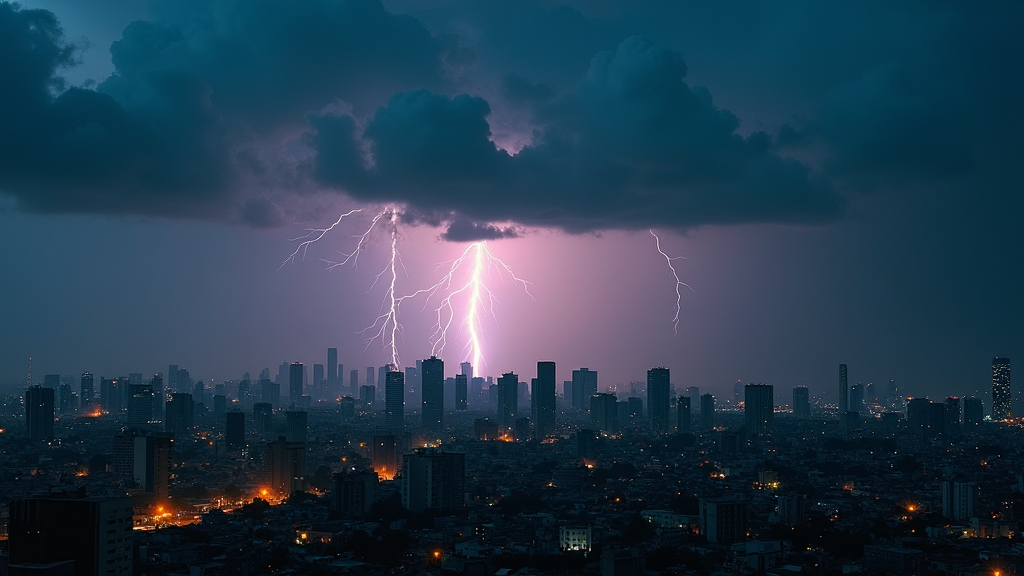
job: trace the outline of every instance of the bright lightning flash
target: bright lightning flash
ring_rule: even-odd
[[[326,228],[318,229],[307,229],[307,234],[290,240],[293,241],[303,240],[296,248],[290,256],[285,259],[279,267],[278,271],[289,263],[294,263],[296,258],[301,254],[303,260],[310,244],[313,244],[321,239],[328,233],[340,224],[344,218],[360,211],[359,209],[355,209],[341,215],[335,222]]]
[[[492,254],[484,240],[469,245],[458,258],[453,261],[446,274],[435,284],[398,299],[399,304],[404,300],[425,294],[428,302],[437,292],[446,293],[435,310],[436,316],[435,330],[431,337],[433,341],[432,354],[440,356],[448,342],[456,314],[454,301],[464,295],[466,311],[464,319],[458,326],[458,330],[465,328],[469,340],[463,351],[475,367],[486,365],[482,348],[482,314],[486,313],[493,319],[497,298],[486,282],[493,272],[511,279],[513,283],[521,285],[525,293],[533,299],[528,288],[529,283],[516,275],[511,267]]]
[[[656,233],[650,229],[650,234],[656,239],[656,247],[658,251],[666,260],[668,266],[675,280],[676,303],[675,314],[673,320],[674,332],[678,335],[678,325],[680,320],[681,308],[681,296],[682,298],[681,288],[684,287],[693,292],[692,288],[687,284],[682,282],[673,264],[673,260],[684,259],[686,258],[681,256],[674,257],[670,257],[661,249],[660,240]]]

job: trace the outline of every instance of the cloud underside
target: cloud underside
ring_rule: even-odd
[[[29,211],[131,214],[238,221],[261,227],[279,224],[281,203],[312,190],[335,190],[363,202],[404,204],[411,213],[444,214],[446,240],[515,237],[518,228],[488,223],[506,222],[578,232],[609,229],[674,228],[756,222],[816,223],[841,217],[844,201],[835,190],[836,179],[850,174],[943,169],[947,175],[966,172],[973,167],[964,122],[935,122],[961,103],[957,94],[920,93],[928,83],[897,68],[883,68],[835,91],[823,104],[818,117],[802,125],[784,126],[778,135],[741,132],[739,119],[714,103],[708,90],[685,83],[687,68],[680,54],[639,37],[626,38],[615,49],[598,53],[573,90],[563,93],[525,78],[505,74],[493,97],[527,115],[521,147],[509,152],[494,144],[491,101],[459,91],[459,77],[483,63],[455,37],[432,33],[414,18],[389,13],[375,0],[306,3],[238,2],[169,3],[152,22],[134,22],[110,49],[116,72],[93,89],[64,86],[59,74],[77,59],[54,14],[0,2],[0,191]],[[815,169],[782,153],[803,146],[820,146],[828,159]]]

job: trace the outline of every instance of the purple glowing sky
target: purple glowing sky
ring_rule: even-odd
[[[166,178],[148,188],[121,170],[115,145],[108,181],[103,156],[92,162],[99,176],[67,160],[0,162],[0,386],[23,386],[27,356],[33,356],[33,374],[161,372],[174,362],[205,379],[231,379],[288,361],[323,364],[332,345],[347,369],[381,365],[390,357],[378,341],[364,350],[359,331],[376,318],[385,288],[372,279],[386,264],[386,234],[369,244],[359,266],[325,272],[320,260],[348,250],[386,199],[407,207],[415,221],[400,224],[400,295],[432,284],[467,244],[440,239],[461,224],[513,223],[521,236],[488,241],[492,251],[531,283],[532,300],[510,281],[495,277],[496,319],[485,323],[486,375],[513,370],[528,382],[539,360],[556,360],[560,380],[582,365],[599,371],[601,387],[643,379],[648,367],[668,365],[677,389],[692,385],[725,395],[736,379],[810,388],[832,399],[839,363],[849,364],[851,382],[896,382],[911,394],[972,394],[987,387],[991,356],[1024,357],[1024,257],[1021,159],[1022,11],[1018,4],[887,5],[682,4],[635,10],[614,2],[574,6],[416,2],[354,3],[393,35],[394,51],[345,45],[317,60],[303,51],[301,18],[273,44],[244,43],[258,65],[286,52],[312,72],[287,75],[294,87],[256,99],[244,65],[236,79],[195,41],[188,50],[149,51],[161,29],[128,23],[140,18],[170,29],[192,21],[171,3],[102,2],[86,14],[75,2],[36,0],[23,5],[53,11],[82,63],[58,69],[67,82],[117,103],[142,124],[179,118],[172,101],[149,102],[153,70],[186,71],[208,88],[209,118],[176,134],[180,142],[218,142],[233,156],[168,154]],[[429,356],[434,315],[419,300],[403,306],[402,364]],[[342,211],[358,207],[363,215],[309,248],[306,259],[275,271],[305,227],[330,225]],[[674,281],[647,230],[654,227],[692,293],[684,291],[678,336],[673,333]],[[438,51],[444,70],[431,76],[417,63],[425,46]],[[271,5],[260,5],[238,29],[256,34]],[[464,341],[453,341],[442,358],[455,373]],[[37,129],[25,128],[26,150],[36,145]],[[125,35],[115,60],[106,49]],[[144,138],[135,148],[164,150]],[[266,62],[266,83],[280,78]],[[188,178],[209,169],[198,187]],[[39,135],[39,150],[57,148]],[[18,103],[8,85],[0,97]]]

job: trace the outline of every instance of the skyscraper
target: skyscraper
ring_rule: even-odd
[[[133,479],[139,488],[154,495],[159,501],[165,501],[169,496],[169,485],[170,479],[172,435],[166,432],[156,432],[133,429],[114,436],[114,472],[120,476]]]
[[[130,385],[130,396],[128,404],[128,424],[135,426],[144,426],[154,419],[154,405],[156,397],[152,386],[148,384],[141,385]]]
[[[749,384],[744,387],[745,424],[749,433],[759,436],[771,435],[773,431],[774,416],[773,393],[773,386],[762,384]]]
[[[809,391],[807,387],[801,386],[793,387],[793,413],[796,418],[809,418],[810,416]]]
[[[25,395],[26,423],[29,437],[32,442],[52,441],[54,437],[54,412],[55,390],[36,385],[27,389]]]
[[[372,439],[371,456],[371,464],[372,468],[379,476],[383,480],[390,480],[394,478],[398,471],[398,454],[396,438],[394,434],[385,434],[381,435],[374,435]]]
[[[581,368],[578,370],[573,370],[572,375],[572,407],[576,409],[585,411],[589,409],[589,398],[597,393],[598,384],[596,371],[592,371],[587,368]]]
[[[91,412],[94,407],[94,382],[93,375],[89,372],[83,372],[81,379],[81,383],[80,392],[81,396],[80,403],[82,412]]]
[[[342,374],[337,358],[337,348],[328,348],[327,353],[327,387],[328,393],[332,398],[334,394],[341,395],[339,390],[340,386],[339,378]]]
[[[290,442],[282,436],[276,441],[266,443],[266,462],[267,480],[272,489],[282,495],[290,495],[294,492],[305,488],[305,444],[300,442]]]
[[[402,472],[402,505],[411,512],[420,513],[428,508],[445,511],[461,508],[465,500],[465,454],[426,448],[420,448],[411,453],[403,455]]]
[[[839,364],[839,400],[838,411],[841,418],[842,414],[849,410],[847,376],[847,364]]]
[[[859,383],[850,386],[848,399],[849,405],[849,411],[856,412],[864,412],[864,401],[865,393],[863,384]]]
[[[677,399],[677,433],[686,433],[690,432],[692,415],[691,410],[691,398],[687,396],[679,396]]]
[[[165,410],[165,430],[172,432],[176,435],[180,436],[189,435],[193,426],[194,408],[192,395],[187,393],[173,393],[167,402]]]
[[[467,376],[467,379],[471,381],[474,376],[472,364],[467,361],[460,363],[460,374]]]
[[[444,361],[432,356],[422,361],[421,385],[422,391],[422,406],[421,411],[422,425],[429,428],[439,430],[443,427],[444,405]]]
[[[289,365],[289,404],[293,406],[300,405],[303,392],[304,366],[299,362],[295,362]]]
[[[308,413],[305,411],[292,410],[286,412],[287,437],[285,438],[290,442],[300,442],[304,443],[307,441],[308,423]]]
[[[1003,358],[995,357],[992,362],[992,420],[1002,420],[1010,417],[1012,413],[1011,406],[1012,402],[1011,397],[1010,358]]]
[[[272,416],[272,404],[265,402],[262,402],[253,404],[253,417],[256,433],[265,438],[269,436],[273,431]]]
[[[715,424],[715,397],[710,394],[705,394],[701,396],[701,408],[700,412],[701,428],[703,430],[709,430],[714,428]]]
[[[503,374],[498,380],[498,410],[497,419],[500,426],[504,429],[510,428],[513,426],[518,414],[518,377],[515,373],[509,372]]]
[[[323,364],[313,364],[313,380],[312,384],[313,388],[313,392],[316,400],[322,400],[326,398],[326,389],[325,368]]]
[[[647,408],[651,432],[662,433],[668,430],[670,423],[669,417],[670,407],[670,378],[669,369],[664,367],[656,367],[647,371]]]
[[[399,371],[387,371],[385,378],[385,425],[393,429],[401,429],[404,425],[404,373]]]
[[[963,415],[962,420],[964,426],[977,426],[983,422],[984,412],[983,403],[980,398],[972,397],[968,397],[963,400]]]
[[[554,433],[555,429],[555,362],[542,361],[537,363],[537,378],[531,392],[532,412],[532,418],[534,422],[537,437],[542,439]]]
[[[464,411],[468,409],[468,377],[464,374],[459,374],[455,376],[455,410],[460,411]]]

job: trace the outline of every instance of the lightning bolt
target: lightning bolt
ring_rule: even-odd
[[[682,298],[681,288],[684,287],[693,292],[692,288],[687,284],[682,282],[673,264],[673,260],[684,259],[686,258],[681,256],[673,257],[668,256],[662,249],[660,245],[660,239],[653,230],[649,230],[651,235],[655,237],[657,251],[665,258],[668,266],[675,280],[676,303],[675,310],[675,314],[673,320],[674,332],[678,335],[678,325],[680,320],[681,308],[681,296]]]
[[[340,215],[338,219],[328,227],[319,229],[315,228],[307,229],[307,234],[290,240],[294,242],[302,240],[290,256],[285,259],[279,267],[278,271],[289,263],[294,263],[295,259],[301,254],[303,259],[309,246],[323,238],[328,233],[340,224],[344,218],[361,211],[360,209],[355,209]]]
[[[424,309],[433,297],[439,293],[446,294],[440,300],[435,310],[436,319],[433,332],[430,338],[432,342],[432,354],[440,356],[448,342],[456,318],[455,303],[464,294],[466,311],[464,319],[458,325],[458,335],[464,327],[468,336],[468,341],[463,351],[472,361],[473,366],[486,366],[483,352],[481,315],[486,313],[494,319],[494,310],[498,301],[494,293],[487,285],[488,278],[493,271],[523,287],[524,292],[532,299],[528,282],[515,274],[511,267],[491,252],[484,240],[470,244],[450,265],[447,271],[438,282],[429,287],[421,289],[398,299],[400,305],[403,300],[425,295]]]
[[[397,341],[400,331],[397,312],[400,300],[396,297],[397,265],[400,261],[400,255],[397,248],[398,231],[397,227],[398,213],[396,208],[390,206],[374,216],[366,230],[360,235],[353,250],[349,253],[339,252],[343,258],[339,260],[320,259],[325,263],[328,271],[350,264],[354,268],[358,268],[358,261],[379,221],[383,219],[390,225],[390,257],[384,269],[376,275],[373,282],[367,292],[371,291],[384,275],[389,277],[389,285],[381,306],[381,312],[371,325],[360,332],[360,334],[373,333],[366,341],[366,349],[371,343],[379,338],[383,343],[385,350],[390,352],[390,363],[397,368],[400,364],[397,348]],[[340,225],[345,218],[362,210],[355,209],[341,215],[334,223],[325,228],[315,228],[307,229],[307,234],[293,239],[293,242],[301,241],[291,255],[283,261],[278,270],[300,257],[304,259],[309,246],[323,239],[327,234]]]

